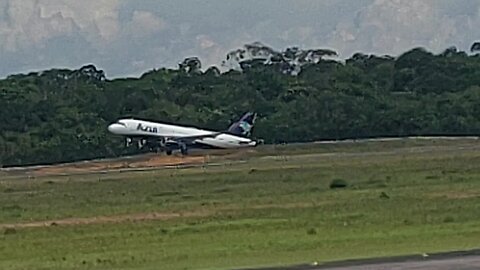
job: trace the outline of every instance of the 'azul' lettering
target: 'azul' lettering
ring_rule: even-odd
[[[158,133],[158,131],[156,127],[146,126],[142,125],[140,122],[137,127],[137,131],[138,130],[151,133]]]

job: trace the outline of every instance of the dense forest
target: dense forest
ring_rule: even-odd
[[[369,55],[358,53],[345,60],[336,60],[336,51],[320,49],[310,50],[291,48],[281,51],[276,51],[257,42],[228,53],[222,65],[223,73],[216,67],[203,69],[198,58],[187,58],[175,69],[159,69],[148,71],[139,78],[107,79],[104,72],[89,64],[77,70],[57,69],[28,74],[12,75],[0,81],[0,166],[61,162],[126,154],[122,139],[108,134],[106,126],[120,117],[135,117],[222,130],[245,111],[256,111],[259,116],[253,132],[253,137],[262,138],[266,143],[297,142],[327,139],[358,138],[384,136],[429,135],[480,135],[480,53],[480,44],[476,43],[468,53],[452,47],[439,54],[434,54],[422,48],[415,48],[397,57]]]

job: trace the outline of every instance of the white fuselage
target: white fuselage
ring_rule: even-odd
[[[128,137],[154,137],[163,138],[168,141],[169,139],[173,140],[175,139],[201,137],[193,140],[193,142],[219,148],[230,148],[251,147],[256,145],[256,141],[246,138],[225,133],[221,133],[212,131],[204,130],[192,127],[187,127],[153,122],[134,119],[122,119],[108,126],[108,129],[111,133]]]

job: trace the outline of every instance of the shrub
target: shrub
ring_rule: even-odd
[[[329,187],[331,188],[329,189],[345,188],[349,185],[348,184],[345,180],[341,179],[333,179],[330,184]]]
[[[5,235],[17,234],[15,233],[17,232],[15,228],[6,228],[4,232],[4,236]]]
[[[450,223],[454,222],[454,218],[450,216],[448,216],[444,218],[443,222],[446,223]]]
[[[385,192],[381,192],[380,197],[382,199],[388,199],[391,197]]]

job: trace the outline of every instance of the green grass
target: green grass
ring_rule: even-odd
[[[477,248],[480,230],[480,156],[476,141],[446,142],[425,142],[417,143],[370,143],[366,145],[318,146],[307,147],[301,145],[274,151],[267,147],[242,163],[201,168],[160,170],[147,172],[98,174],[63,177],[47,177],[32,179],[0,180],[0,223],[19,223],[76,217],[89,217],[158,212],[199,213],[198,217],[188,216],[160,221],[144,221],[51,227],[4,229],[0,237],[0,269],[220,269],[240,267],[266,266],[346,259]],[[334,178],[348,182],[347,188],[330,189],[329,185]],[[337,154],[324,154],[334,150]]]

